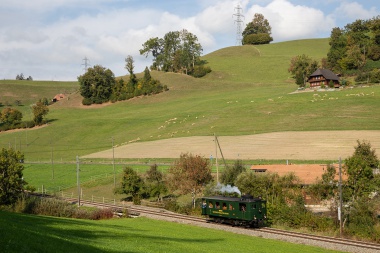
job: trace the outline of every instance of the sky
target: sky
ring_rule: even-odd
[[[238,1],[230,0],[0,0],[0,79],[15,79],[17,75],[22,73],[26,77],[30,76],[35,80],[74,81],[84,73],[85,59],[87,57],[89,66],[100,65],[111,70],[117,76],[129,74],[125,68],[125,58],[130,54],[135,62],[135,73],[141,72],[152,63],[152,58],[143,56],[139,52],[144,42],[153,37],[163,38],[167,32],[185,29],[197,36],[199,42],[203,48],[203,55],[222,48],[236,45],[237,21],[237,6],[241,8],[242,31],[252,19],[255,13],[262,13],[272,28],[273,43],[285,41],[312,38],[328,38],[333,27],[342,27],[359,19],[370,19],[380,14],[380,0],[242,0]]]

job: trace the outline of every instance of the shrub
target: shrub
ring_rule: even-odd
[[[251,45],[269,44],[272,40],[273,42],[273,38],[267,33],[259,33],[257,34],[252,34],[246,35],[243,39],[243,45],[248,45],[253,44]]]
[[[109,219],[113,217],[113,213],[112,209],[108,208],[106,209],[95,209],[91,214],[90,219],[94,220]]]
[[[202,65],[198,65],[196,66],[195,66],[193,71],[191,75],[194,77],[198,78],[202,77],[211,72],[211,68],[207,66]],[[164,86],[164,89],[167,90],[167,87]]]
[[[92,100],[89,98],[83,98],[82,103],[84,105],[91,105],[92,104]]]
[[[112,209],[103,209],[93,208],[89,209],[79,208],[76,206],[63,200],[55,198],[41,198],[37,197],[23,196],[14,204],[13,209],[14,211],[23,213],[61,217],[83,219],[91,219],[93,220],[108,219],[113,217],[113,213]]]

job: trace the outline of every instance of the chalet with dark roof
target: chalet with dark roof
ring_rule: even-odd
[[[309,76],[308,81],[310,84],[310,88],[316,87],[320,87],[324,85],[324,86],[328,87],[331,81],[332,81],[335,88],[340,88],[339,77],[330,70],[326,69],[317,69],[316,71]]]

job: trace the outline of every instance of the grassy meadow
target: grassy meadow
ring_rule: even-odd
[[[50,98],[59,93],[64,93],[69,97],[50,106],[47,118],[50,123],[40,128],[4,132],[0,132],[0,148],[12,147],[24,153],[26,165],[25,176],[26,180],[36,187],[49,182],[53,183],[54,187],[73,184],[72,174],[67,182],[59,182],[58,170],[62,170],[63,176],[75,170],[76,156],[81,156],[112,148],[112,141],[117,146],[137,141],[141,142],[160,139],[191,136],[210,136],[216,134],[220,136],[232,136],[284,131],[343,130],[380,130],[380,86],[358,87],[338,91],[314,92],[295,92],[298,87],[291,78],[287,70],[292,56],[304,54],[318,60],[326,56],[328,49],[328,39],[311,39],[276,43],[267,45],[230,47],[218,50],[202,57],[213,70],[207,77],[198,79],[181,74],[152,71],[151,75],[169,87],[169,91],[157,95],[135,98],[127,101],[87,107],[81,105],[81,98],[78,92],[79,86],[77,82],[33,81],[0,80],[0,109],[9,104],[23,112],[24,120],[32,119],[30,105],[44,97]],[[52,182],[52,171],[55,167],[57,171],[57,175]],[[93,175],[104,174],[95,167]],[[19,99],[23,105],[15,106],[13,102]],[[52,160],[56,163],[53,167],[49,164]]]
[[[0,211],[0,234],[0,252],[18,253],[27,252],[99,252],[169,252],[239,252],[247,252],[252,251],[265,253],[282,252],[303,252],[307,253],[318,252],[337,252],[316,247],[248,236],[235,234],[211,229],[207,229],[183,224],[172,223],[144,218],[103,220],[99,221],[79,220],[43,216],[25,215]]]

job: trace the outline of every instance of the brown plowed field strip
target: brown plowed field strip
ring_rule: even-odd
[[[279,132],[240,136],[219,136],[218,139],[225,159],[239,159],[243,160],[254,159],[277,160],[338,160],[340,156],[343,160],[354,153],[354,148],[357,144],[357,140],[370,142],[373,149],[380,150],[380,130],[365,130],[363,131],[314,131],[292,132]],[[153,141],[132,143],[114,148],[114,158],[178,158],[181,153],[190,153],[207,157],[213,156],[215,158],[215,148],[214,136],[195,136],[191,137],[173,138]],[[113,154],[112,149],[110,149],[84,156],[83,158],[112,158]],[[218,149],[218,157],[221,157]]]

